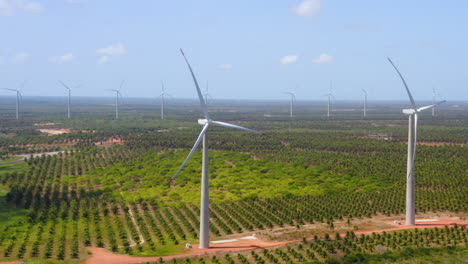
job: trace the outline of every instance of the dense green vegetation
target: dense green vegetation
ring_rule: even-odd
[[[197,152],[175,182],[169,185],[168,180],[185,158],[200,128],[194,122],[198,115],[190,105],[169,107],[168,120],[159,121],[154,106],[138,105],[138,111],[123,108],[122,120],[111,120],[111,109],[92,115],[86,111],[103,109],[95,105],[77,106],[78,118],[67,120],[53,112],[54,107],[40,109],[51,114],[46,118],[28,111],[25,120],[15,121],[4,112],[0,124],[0,153],[5,160],[0,162],[0,259],[30,259],[46,261],[78,261],[86,257],[86,246],[103,247],[116,252],[140,255],[166,255],[174,253],[186,242],[196,243],[198,236],[199,194],[201,155]],[[331,120],[325,120],[317,107],[310,109],[302,106],[293,120],[286,118],[282,109],[261,104],[237,106],[214,105],[216,119],[237,122],[265,132],[263,137],[217,127],[210,130],[211,233],[219,237],[235,233],[325,222],[330,233],[334,233],[334,222],[378,215],[396,215],[404,212],[404,199],[407,121],[396,111],[384,108],[371,111],[372,119],[362,120],[358,112],[343,111]],[[468,111],[449,109],[438,118],[422,117],[419,133],[420,142],[444,145],[419,145],[416,164],[418,212],[450,212],[464,214],[468,212],[468,152],[466,146],[468,139]],[[460,227],[436,232],[424,231],[422,240],[415,240],[412,232],[380,237],[348,238],[350,245],[341,240],[316,239],[290,248],[230,256],[220,259],[221,263],[277,263],[302,262],[300,255],[310,261],[346,261],[357,254],[373,262],[382,245],[399,260],[404,247],[466,245],[466,229]],[[11,155],[58,151],[64,151],[55,155],[31,157],[24,162],[8,163],[16,158]],[[77,130],[69,134],[47,136],[36,129],[45,127],[66,128]],[[51,125],[33,125],[40,122],[60,123]],[[373,134],[387,134],[381,140]],[[122,143],[111,145],[108,140],[115,140]],[[206,263],[218,261],[205,259]],[[395,246],[387,241],[395,241]]]

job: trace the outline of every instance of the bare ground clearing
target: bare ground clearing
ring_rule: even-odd
[[[120,138],[110,138],[104,141],[100,141],[95,143],[96,146],[101,147],[109,147],[115,144],[122,144],[126,142],[127,141]]]

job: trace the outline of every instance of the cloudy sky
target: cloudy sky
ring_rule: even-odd
[[[406,95],[401,83],[386,57],[392,58],[406,78],[416,100],[428,100],[434,87],[445,100],[468,100],[468,36],[466,32],[468,25],[468,1],[454,0],[380,0],[335,1],[331,0],[248,0],[226,1],[202,0],[167,1],[157,0],[122,1],[108,0],[0,0],[0,87],[17,88],[24,80],[23,95],[65,96],[66,92],[57,81],[62,80],[70,85],[83,84],[73,94],[83,96],[111,96],[105,89],[118,88],[122,80],[126,81],[121,93],[129,97],[153,97],[160,93],[160,81],[164,80],[167,92],[175,97],[195,98],[196,94],[179,48],[183,48],[193,67],[202,86],[208,81],[212,98],[239,99],[279,99],[285,97],[284,91],[295,91],[299,100],[323,100],[331,82],[336,99],[359,99],[362,95],[361,89],[367,89],[370,100],[383,99],[405,99]],[[1,91],[0,95],[8,95],[7,91]]]

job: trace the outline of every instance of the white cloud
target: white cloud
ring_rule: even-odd
[[[66,54],[52,58],[53,61],[59,64],[61,64],[65,63],[70,62],[75,58],[73,54],[71,53],[66,53]]]
[[[111,45],[107,47],[98,49],[96,52],[101,55],[102,55],[99,59],[97,63],[100,64],[104,64],[108,62],[112,56],[116,56],[121,55],[126,53],[126,50],[124,45],[120,42],[113,45]]]
[[[7,0],[0,0],[0,16],[9,16],[13,14],[13,7],[11,3]]]
[[[106,64],[109,60],[109,56],[103,55],[105,56],[101,56],[98,61],[97,64],[101,64],[99,65]]]
[[[232,69],[233,67],[233,65],[231,64],[220,64],[218,67],[219,69],[228,70]]]
[[[302,2],[298,5],[292,8],[292,10],[296,15],[303,16],[312,16],[316,15],[320,11],[321,5],[321,0],[302,0]]]
[[[18,8],[19,8],[26,11],[35,12],[40,12],[44,10],[43,6],[39,3],[25,0],[18,0],[16,1]]]
[[[30,58],[30,54],[29,54],[25,52],[19,52],[21,53],[17,53],[12,59],[13,62],[16,63],[20,63],[24,62]]]
[[[282,57],[280,61],[282,63],[280,64],[286,65],[291,64],[297,62],[298,56],[294,55],[289,55]]]
[[[333,61],[333,57],[325,53],[321,53],[323,54],[320,54],[318,58],[314,59],[313,62],[317,64],[322,64],[331,63]]]
[[[108,55],[121,55],[125,53],[126,51],[126,50],[123,44],[119,42],[120,43],[114,44],[116,45],[111,45],[107,47],[98,49],[96,52],[99,54]]]
[[[15,11],[20,10],[28,12],[40,12],[44,10],[44,7],[38,2],[31,1],[25,0],[0,0],[0,15],[3,16],[9,16],[14,15]]]

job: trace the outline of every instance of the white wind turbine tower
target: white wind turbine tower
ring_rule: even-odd
[[[436,104],[436,99],[439,94],[437,93],[435,88],[433,88],[432,101],[433,104]],[[436,115],[436,107],[433,107],[432,110],[432,116],[435,117]]]
[[[204,95],[205,103],[208,104],[208,97],[212,97],[211,96],[209,93],[209,87],[208,82],[207,80],[206,85],[205,93]]]
[[[282,93],[289,94],[290,96],[290,116],[292,119],[293,115],[293,107],[294,103],[296,100],[295,93],[291,92],[284,92]]]
[[[329,92],[330,93],[326,94],[327,98],[327,117],[330,118],[331,103],[331,99],[335,97],[333,96],[332,91],[332,82],[330,82],[330,85]]]
[[[362,89],[362,90],[364,94],[364,99],[363,112],[363,116],[366,117],[367,115],[367,91],[364,89]]]
[[[63,82],[62,81],[58,81],[68,90],[68,94],[67,111],[67,116],[69,120],[71,117],[71,91],[72,89]],[[78,86],[74,87],[76,88],[80,86],[79,84]]]
[[[107,90],[112,91],[116,93],[115,107],[116,119],[120,118],[119,117],[119,97],[121,97],[121,93],[120,90],[113,89],[109,89]],[[120,85],[120,88],[121,90],[125,81],[122,81]]]
[[[2,88],[3,90],[7,90],[16,92],[16,120],[19,120],[19,113],[20,99],[22,99],[22,96],[19,90],[18,89]]]
[[[208,112],[206,103],[201,91],[194,73],[184,53],[181,48],[181,52],[189,69],[191,75],[193,79],[204,116],[204,119],[199,119],[198,122],[203,127],[195,143],[190,152],[176,173],[171,177],[170,182],[174,181],[177,176],[192,156],[202,141],[203,141],[202,175],[201,198],[200,221],[200,241],[199,248],[209,248],[209,215],[210,211],[209,206],[209,184],[208,167],[209,163],[208,150],[208,129],[211,124],[221,125],[220,126],[248,131],[260,134],[263,134],[255,130],[232,124],[218,121],[211,120]]]
[[[165,119],[164,118],[164,111],[165,99],[165,95],[169,95],[165,92],[164,84],[162,80],[161,83],[161,87],[162,91],[160,95],[161,101],[161,120]]]
[[[407,171],[406,178],[407,178],[406,201],[406,225],[415,225],[415,167],[414,165],[416,152],[417,134],[417,125],[418,113],[424,110],[432,108],[439,104],[440,104],[446,101],[439,102],[431,105],[418,108],[417,107],[408,87],[407,84],[402,75],[390,58],[387,58],[394,68],[398,74],[402,81],[404,85],[410,101],[412,108],[408,109],[403,109],[403,113],[409,116],[408,138]]]

